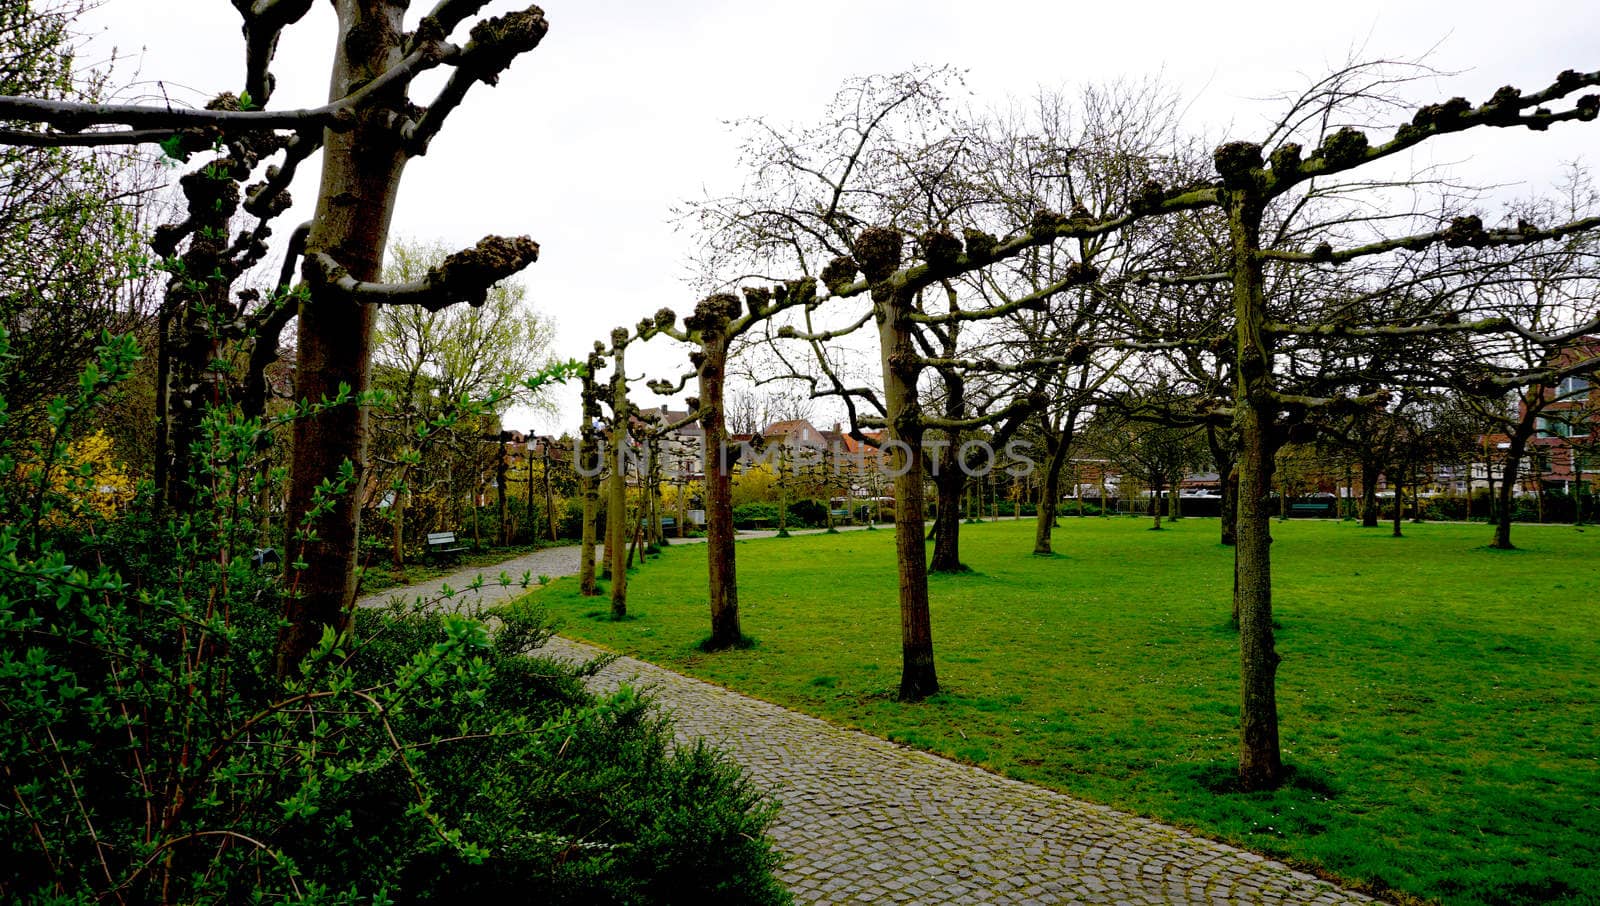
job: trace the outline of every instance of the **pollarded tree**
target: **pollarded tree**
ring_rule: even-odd
[[[1003,234],[973,229],[961,239],[936,228],[918,237],[914,260],[907,261],[905,231],[892,226],[901,209],[873,206],[879,195],[850,187],[893,184],[893,180],[855,182],[855,174],[898,165],[894,142],[868,149],[870,134],[897,106],[859,102],[837,131],[856,140],[844,156],[823,154],[821,166],[807,167],[802,143],[777,141],[775,165],[760,172],[789,171],[785,188],[813,179],[832,191],[755,194],[725,221],[749,229],[756,250],[782,248],[803,260],[804,272],[819,272],[832,298],[870,296],[873,307],[854,324],[878,326],[882,375],[879,387],[855,388],[828,372],[830,391],[848,400],[880,398],[888,462],[894,468],[903,637],[902,698],[915,699],[935,690],[923,544],[922,439],[931,422],[922,410],[917,384],[931,361],[919,352],[913,335],[921,323],[938,323],[941,316],[918,308],[923,291],[1056,242],[1092,240],[1149,220],[1207,209],[1225,221],[1227,239],[1214,269],[1198,272],[1178,267],[1160,276],[1171,282],[1224,285],[1229,291],[1228,319],[1203,335],[1140,337],[1146,347],[1195,345],[1212,348],[1231,358],[1232,400],[1211,412],[1228,420],[1237,445],[1238,496],[1235,597],[1240,626],[1241,664],[1240,781],[1248,789],[1273,787],[1283,778],[1277,719],[1268,499],[1274,456],[1288,429],[1319,410],[1377,402],[1340,393],[1318,397],[1284,376],[1296,345],[1312,348],[1323,341],[1532,330],[1503,318],[1471,320],[1446,312],[1393,311],[1374,318],[1340,317],[1337,309],[1293,305],[1301,279],[1287,280],[1288,292],[1271,294],[1283,273],[1317,275],[1360,260],[1421,253],[1435,246],[1476,249],[1547,242],[1600,225],[1591,219],[1489,231],[1475,218],[1427,222],[1412,235],[1391,235],[1398,218],[1368,215],[1355,223],[1266,230],[1291,221],[1280,210],[1389,183],[1352,181],[1356,170],[1393,157],[1437,136],[1479,128],[1547,128],[1563,122],[1593,120],[1600,111],[1600,96],[1572,97],[1600,82],[1600,73],[1563,72],[1549,88],[1527,95],[1508,87],[1477,107],[1460,98],[1424,107],[1389,140],[1375,143],[1353,126],[1319,133],[1320,124],[1349,121],[1390,79],[1370,67],[1354,66],[1319,82],[1293,103],[1265,141],[1224,143],[1212,154],[1216,178],[1170,185],[1153,178],[1106,211],[1038,211],[1024,223],[1007,224]],[[1037,303],[1074,285],[1065,279],[1005,305],[960,316],[980,321]],[[817,270],[806,260],[843,246],[849,251]],[[799,335],[817,344],[838,332],[810,330]],[[864,200],[857,212],[840,212],[841,199]],[[1311,154],[1299,143],[1308,133],[1319,137]]]
[[[1403,236],[1391,236],[1337,249],[1325,238],[1298,235],[1291,241],[1262,232],[1268,206],[1310,186],[1408,150],[1436,136],[1484,127],[1545,129],[1562,121],[1593,120],[1600,109],[1600,97],[1587,94],[1566,110],[1554,112],[1547,107],[1600,82],[1600,73],[1567,72],[1547,88],[1527,96],[1508,86],[1479,106],[1458,98],[1422,108],[1387,141],[1372,143],[1364,132],[1348,126],[1331,133],[1309,157],[1292,139],[1296,124],[1323,111],[1334,112],[1362,89],[1328,82],[1294,106],[1267,143],[1234,142],[1219,146],[1214,157],[1221,184],[1203,190],[1203,203],[1219,206],[1228,218],[1230,242],[1226,274],[1233,293],[1235,390],[1231,416],[1239,442],[1237,605],[1240,617],[1242,681],[1240,778],[1248,789],[1276,786],[1284,776],[1278,739],[1275,680],[1278,663],[1271,622],[1270,514],[1265,507],[1271,479],[1274,428],[1286,406],[1304,409],[1332,402],[1285,393],[1277,387],[1275,347],[1286,338],[1326,336],[1380,337],[1461,331],[1511,331],[1514,325],[1502,321],[1468,323],[1448,318],[1419,322],[1296,321],[1289,312],[1274,315],[1268,305],[1265,275],[1268,267],[1334,267],[1371,256],[1423,251],[1435,245],[1480,248],[1538,243],[1600,225],[1600,221],[1582,221],[1490,232],[1475,218],[1461,218],[1442,228]]]
[[[774,337],[807,343],[817,366],[791,368],[792,376],[809,382],[815,395],[841,398],[857,440],[866,440],[862,428],[884,426],[881,461],[894,476],[902,635],[902,699],[916,700],[938,691],[928,614],[923,501],[926,431],[937,431],[941,440],[1023,415],[1043,400],[1027,392],[980,414],[953,417],[928,413],[919,379],[927,368],[964,381],[959,371],[983,371],[947,354],[961,324],[1044,304],[1064,287],[1093,280],[1092,270],[1078,267],[1066,278],[1001,306],[934,312],[921,311],[924,295],[948,298],[957,278],[991,261],[1048,241],[1044,235],[992,255],[1001,242],[981,229],[968,233],[967,246],[986,250],[962,267],[945,268],[962,256],[964,242],[953,234],[965,218],[964,187],[971,183],[958,173],[965,143],[940,103],[947,73],[918,71],[849,82],[820,127],[787,134],[758,124],[750,154],[754,178],[742,195],[708,202],[697,209],[714,265],[766,273],[777,267],[819,277],[835,297],[872,294],[874,306],[838,326],[812,302],[799,306]],[[878,325],[878,387],[861,385],[830,363],[826,349],[871,322]],[[915,285],[876,288],[872,283],[897,271],[908,235],[920,253],[940,267],[919,272]],[[946,411],[962,412],[968,404],[944,381]],[[993,373],[1019,375],[1025,369],[1011,361]],[[894,223],[894,227],[860,227],[876,223]]]
[[[678,329],[671,310],[657,312],[655,329],[694,348],[689,355],[693,371],[683,379],[697,381],[697,394],[687,404],[701,425],[708,567],[708,595],[712,631],[704,646],[709,650],[723,650],[744,644],[739,615],[731,480],[740,450],[729,443],[727,383],[731,350],[738,339],[780,310],[815,303],[815,281],[801,280],[771,288],[745,288],[743,304],[733,293],[714,293],[701,301]],[[669,396],[678,389],[669,382],[657,382],[651,389]]]
[[[439,308],[461,301],[482,303],[490,286],[534,261],[538,246],[530,240],[493,237],[449,257],[418,282],[379,284],[382,256],[405,165],[426,148],[475,83],[491,84],[517,57],[537,46],[548,29],[542,11],[534,7],[473,23],[464,43],[450,40],[485,4],[479,0],[444,0],[408,24],[406,0],[335,0],[337,28],[328,103],[311,108],[272,110],[272,63],[279,35],[308,12],[310,0],[236,0],[245,31],[245,79],[238,93],[221,93],[203,110],[160,105],[77,103],[36,96],[0,98],[0,120],[38,125],[0,130],[0,143],[54,147],[155,143],[177,156],[202,155],[204,163],[183,178],[190,206],[183,220],[157,232],[156,251],[175,266],[169,300],[183,303],[186,334],[180,367],[191,367],[207,347],[209,332],[233,306],[226,289],[264,254],[272,220],[288,207],[287,189],[298,167],[321,148],[322,171],[315,214],[304,236],[303,274],[308,294],[302,305],[276,295],[252,327],[273,342],[291,304],[299,319],[296,369],[298,398],[310,405],[295,425],[288,520],[299,528],[298,573],[279,650],[280,669],[290,673],[326,630],[345,631],[354,597],[360,509],[349,490],[360,486],[366,476],[368,425],[361,395],[368,389],[375,311],[386,304]],[[442,88],[420,105],[409,96],[418,75],[441,67],[449,72]],[[226,219],[241,208],[257,223],[229,243]]]
[[[597,342],[584,373],[583,430],[593,433],[594,452],[604,460],[606,472],[606,572],[610,580],[611,613],[613,620],[626,617],[627,569],[630,559],[627,541],[630,536],[627,499],[629,462],[641,460],[634,444],[640,439],[633,430],[638,420],[638,410],[629,397],[625,366],[627,349],[635,342],[645,341],[669,328],[675,319],[670,310],[663,309],[653,318],[641,319],[632,332],[624,326],[611,330],[609,347]],[[584,564],[592,563],[595,512],[587,504],[586,496],[584,548]],[[609,356],[612,375],[607,387],[602,390],[594,380],[601,358]],[[584,566],[581,581],[586,595],[594,593],[591,566]],[[610,408],[610,414],[603,437],[597,430],[602,405]],[[644,471],[635,470],[641,492],[648,483]]]
[[[1271,205],[1290,205],[1342,175],[1408,150],[1436,136],[1477,128],[1546,128],[1562,122],[1594,120],[1600,112],[1600,96],[1584,95],[1559,112],[1550,109],[1600,81],[1600,73],[1563,72],[1550,87],[1529,95],[1507,87],[1479,107],[1459,98],[1423,108],[1389,140],[1374,144],[1359,130],[1347,126],[1327,134],[1309,157],[1294,139],[1306,122],[1323,122],[1342,113],[1352,100],[1369,98],[1369,72],[1358,67],[1322,82],[1296,103],[1266,143],[1233,142],[1217,147],[1213,161],[1219,180],[1202,185],[1145,187],[1120,210],[1080,216],[1044,212],[1000,242],[969,236],[964,248],[929,241],[922,261],[906,266],[898,233],[876,227],[861,231],[848,264],[839,264],[824,279],[836,297],[870,292],[883,346],[885,417],[891,439],[906,443],[915,458],[923,427],[912,391],[922,364],[908,340],[913,323],[929,316],[914,310],[918,291],[951,275],[975,271],[1035,246],[1110,233],[1137,221],[1197,209],[1218,209],[1228,222],[1228,244],[1220,273],[1179,274],[1185,280],[1228,284],[1233,304],[1229,341],[1234,382],[1232,404],[1224,409],[1238,443],[1239,504],[1235,553],[1241,652],[1240,782],[1248,789],[1271,788],[1284,777],[1277,727],[1275,648],[1271,612],[1270,512],[1267,507],[1274,454],[1288,427],[1320,409],[1377,402],[1349,396],[1314,397],[1280,381],[1280,349],[1296,340],[1387,338],[1469,333],[1521,335],[1533,329],[1505,318],[1467,320],[1448,312],[1420,320],[1414,310],[1379,319],[1316,317],[1329,312],[1269,304],[1267,272],[1328,269],[1373,257],[1422,253],[1433,247],[1484,249],[1550,242],[1600,226],[1595,218],[1488,231],[1477,218],[1463,217],[1406,236],[1383,235],[1335,249],[1332,239],[1350,242],[1346,231],[1262,232]],[[916,582],[921,553],[902,549],[902,599],[908,612],[917,610]],[[921,482],[897,481],[897,507],[920,528]],[[1545,341],[1596,329],[1583,322]],[[1189,341],[1215,345],[1210,336]],[[1368,219],[1374,229],[1388,224]],[[857,267],[866,279],[853,280]]]
[[[580,427],[573,454],[582,506],[579,579],[581,595],[590,597],[599,595],[596,576],[597,534],[601,480],[607,469],[601,431],[603,387],[598,374],[605,368],[606,346],[596,341],[581,373]]]

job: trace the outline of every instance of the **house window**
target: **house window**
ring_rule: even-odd
[[[1537,436],[1542,437],[1571,437],[1571,425],[1563,419],[1540,416],[1537,420],[1536,426]]]
[[[1590,383],[1584,376],[1576,375],[1570,375],[1561,379],[1557,389],[1558,399],[1565,399],[1581,395],[1591,387]]]

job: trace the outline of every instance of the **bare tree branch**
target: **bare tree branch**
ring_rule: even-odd
[[[539,248],[528,236],[512,238],[491,236],[482,240],[472,249],[454,253],[429,271],[425,279],[401,284],[369,282],[356,279],[329,254],[320,252],[306,256],[305,275],[308,282],[334,290],[353,301],[364,304],[417,305],[433,312],[460,301],[475,305],[483,304],[490,286],[536,262]]]

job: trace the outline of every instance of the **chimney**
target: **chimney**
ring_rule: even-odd
[[[836,421],[833,426],[833,433],[842,433],[842,423]]]

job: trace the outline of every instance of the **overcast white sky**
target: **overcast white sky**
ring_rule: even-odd
[[[392,234],[468,246],[486,233],[529,234],[541,244],[541,260],[523,274],[531,300],[558,324],[557,352],[579,358],[592,341],[665,305],[686,313],[695,302],[684,267],[692,238],[674,228],[669,210],[682,200],[737,188],[736,138],[725,121],[758,114],[779,122],[809,123],[847,77],[947,62],[966,69],[974,106],[988,106],[1047,87],[1159,74],[1190,103],[1186,125],[1210,137],[1257,138],[1278,107],[1266,98],[1296,89],[1350,57],[1414,57],[1432,48],[1431,65],[1461,74],[1417,87],[1424,102],[1459,94],[1480,102],[1502,84],[1541,89],[1562,69],[1600,69],[1600,12],[1587,0],[1287,3],[1147,2],[1100,3],[926,0],[817,0],[813,2],[549,0],[550,35],[493,87],[478,86],[423,157],[408,166]],[[109,0],[82,24],[99,58],[116,46],[138,91],[198,104],[221,91],[242,87],[242,47],[236,12],[225,0]],[[1434,152],[1471,179],[1511,184],[1515,194],[1545,187],[1560,163],[1600,149],[1600,127],[1578,123],[1542,135],[1483,130],[1442,142]],[[331,6],[321,0],[280,46],[274,107],[314,105],[325,100],[334,34]],[[575,419],[575,392],[563,395],[563,420],[515,412],[507,426],[556,432]],[[677,374],[684,359],[661,338],[659,353],[635,356],[634,373]],[[285,217],[282,231],[307,216],[317,173],[309,166],[295,188],[302,205]],[[413,18],[431,8],[431,0],[417,0]]]

